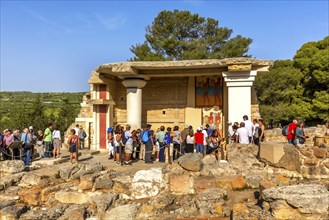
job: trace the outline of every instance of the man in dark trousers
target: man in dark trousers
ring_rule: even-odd
[[[148,139],[145,143],[145,163],[150,164],[154,163],[153,162],[151,157],[152,155],[153,146],[154,146],[153,140],[152,136],[153,137],[152,131],[150,130],[152,125],[148,124],[147,123],[146,128],[143,133],[143,135],[144,137],[144,133],[147,132],[148,138]],[[142,138],[143,140],[143,136]]]

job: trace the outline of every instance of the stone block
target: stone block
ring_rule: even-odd
[[[122,220],[120,219],[129,220],[134,220],[138,212],[138,208],[136,205],[132,204],[128,204],[128,205],[119,206],[112,209],[106,212],[104,218],[108,220]]]
[[[301,162],[300,155],[296,147],[290,144],[279,143],[271,142],[262,142],[260,148],[260,155],[261,161],[267,163],[272,166],[280,168],[283,168],[287,170],[300,172],[301,168]]]
[[[260,145],[260,158],[265,160],[273,164],[278,163],[282,157],[285,153],[282,144],[273,142],[261,142]]]
[[[183,167],[185,169],[189,171],[193,171],[196,172],[201,171],[202,165],[202,161],[199,155],[195,153],[189,153],[191,154],[186,154],[179,158],[178,161],[179,165]]]
[[[201,193],[202,192],[207,189],[212,188],[216,188],[218,185],[216,178],[212,176],[202,176],[194,178],[194,189],[197,194]]]
[[[55,199],[60,202],[66,204],[83,204],[88,202],[88,197],[86,194],[75,192],[68,192],[60,191],[56,193],[55,194]]]
[[[322,158],[326,157],[327,153],[327,149],[326,148],[322,148],[314,147],[313,150],[313,155],[318,158]]]
[[[275,176],[276,181],[280,184],[278,185],[285,185],[289,184],[289,178],[286,177],[280,174],[276,175]]]
[[[228,190],[232,190],[243,189],[246,185],[246,184],[245,180],[243,176],[226,176],[224,177],[219,179],[218,182],[218,187],[224,189]]]
[[[259,187],[261,191],[272,187],[276,187],[277,185],[276,183],[265,180],[262,180],[261,182],[260,180]]]
[[[189,177],[189,175],[180,175],[174,174],[169,176],[169,190],[174,194],[179,195],[183,195],[194,194],[193,183],[193,178]]]
[[[317,184],[301,184],[297,185],[293,185],[280,187],[274,187],[262,190],[261,195],[264,201],[270,202],[271,208],[276,209],[276,205],[274,202],[282,200],[286,202],[289,206],[298,208],[298,212],[305,214],[319,214],[324,216],[328,215],[329,193],[325,186]],[[280,202],[279,205],[283,205]]]
[[[15,204],[17,205],[9,206],[8,206],[0,210],[0,219],[3,220],[12,220],[19,219],[19,218],[23,213],[27,212],[27,207],[25,205],[21,204]]]
[[[40,186],[37,186],[30,189],[19,190],[18,193],[18,195],[24,203],[30,206],[35,206],[39,205],[40,201],[40,196],[41,190]]]
[[[47,184],[49,180],[49,177],[45,176],[43,176],[35,174],[31,173],[33,174],[27,174],[23,176],[18,186],[23,187],[38,186],[42,186]]]
[[[318,159],[314,158],[310,158],[312,159],[305,159],[304,161],[304,165],[307,166],[316,166],[318,163]]]
[[[81,190],[85,190],[92,189],[95,179],[100,175],[98,174],[91,174],[89,175],[83,176],[80,178],[80,182],[79,187]]]
[[[25,168],[24,163],[22,160],[6,160],[4,161],[0,161],[0,173],[16,173],[24,171]]]
[[[136,172],[132,180],[132,187],[131,185],[132,197],[133,197],[137,199],[153,197],[159,194],[161,189],[165,187],[165,183],[163,179],[162,170],[159,168],[153,168],[149,170],[140,170]]]
[[[271,204],[271,212],[272,216],[276,219],[301,219],[302,216],[300,214],[297,209],[294,208],[288,205],[285,201],[279,200],[272,202]]]

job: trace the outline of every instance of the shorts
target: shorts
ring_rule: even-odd
[[[70,145],[69,150],[70,153],[72,153],[76,152],[76,144],[72,144],[74,145]]]
[[[53,140],[53,146],[56,150],[57,149],[61,148],[61,140],[56,138],[54,139]]]
[[[133,145],[131,144],[126,144],[125,147],[125,153],[127,154],[131,154],[133,151]]]
[[[157,142],[156,141],[155,148],[157,152],[160,151],[160,144],[161,143]]]

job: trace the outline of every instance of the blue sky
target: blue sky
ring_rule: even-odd
[[[196,1],[191,0],[171,1],[167,0],[157,1],[150,0],[146,1],[7,1],[1,0],[1,66],[0,91],[67,92],[89,91],[88,78],[92,70],[101,64],[106,63],[126,61],[133,56],[129,49],[134,44],[143,42],[145,38],[145,27],[150,24],[160,11],[177,9],[190,11],[204,17],[211,17],[219,21],[219,25],[233,29],[233,36],[238,34],[254,39],[248,54],[255,58],[272,60],[281,59],[291,59],[302,44],[311,41],[318,41],[329,35],[328,16],[329,5],[328,0],[322,1],[208,1],[204,0]]]

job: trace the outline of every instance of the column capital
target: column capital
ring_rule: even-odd
[[[146,85],[146,81],[144,79],[140,78],[127,78],[123,80],[122,83],[126,88],[136,88],[140,89],[144,87]]]
[[[227,86],[230,87],[246,87],[246,86],[250,87],[252,86],[254,81],[257,74],[257,70],[253,70],[249,71],[234,71],[222,72],[222,76],[223,76]]]

